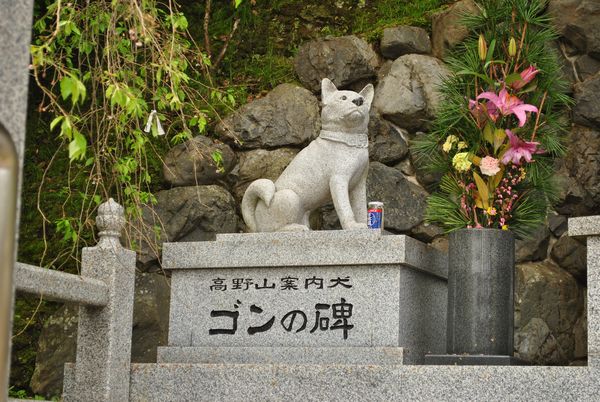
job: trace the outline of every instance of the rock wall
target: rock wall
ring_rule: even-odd
[[[368,82],[377,86],[369,128],[371,162],[368,177],[368,199],[385,202],[386,230],[412,236],[440,248],[447,248],[446,238],[438,227],[422,222],[428,187],[439,178],[424,174],[413,162],[407,143],[428,129],[440,102],[436,86],[448,71],[439,58],[468,34],[458,23],[458,15],[465,11],[477,12],[472,0],[462,0],[433,18],[432,41],[423,29],[412,27],[387,28],[377,49],[355,36],[321,39],[304,44],[299,50],[294,65],[302,86],[281,84],[264,97],[245,105],[222,121],[215,130],[220,140],[200,136],[176,147],[165,156],[164,179],[170,188],[157,193],[158,205],[143,213],[150,228],[161,227],[159,231],[146,234],[157,238],[159,246],[163,241],[208,240],[218,233],[244,231],[244,225],[239,213],[241,198],[248,184],[258,178],[276,179],[298,151],[318,135],[320,129],[319,80],[327,76],[341,88],[359,90]],[[564,69],[572,84],[575,103],[567,157],[557,163],[562,189],[559,204],[532,239],[517,242],[515,316],[515,355],[535,364],[580,364],[585,361],[587,351],[586,276],[585,244],[566,236],[567,216],[600,214],[600,100],[596,95],[600,89],[600,8],[595,0],[550,0],[549,12],[555,16],[561,36],[555,46],[565,64]],[[143,285],[137,289],[134,337],[148,334],[145,341],[134,342],[134,361],[153,359],[155,345],[164,344],[167,315],[168,287]],[[64,310],[48,320],[48,331],[41,336],[37,373],[45,372],[44,364],[55,364],[57,371],[68,352],[56,347],[56,337],[71,337],[72,325],[52,325],[57,320],[73,323]],[[310,217],[314,229],[336,229],[340,226],[332,206],[327,206]],[[142,241],[138,267],[145,272],[159,271],[157,251]],[[38,375],[32,382],[32,388],[43,395],[54,389]],[[217,150],[222,154],[221,164],[216,163],[211,155]],[[59,363],[43,363],[50,352]],[[143,282],[160,275],[142,273]]]

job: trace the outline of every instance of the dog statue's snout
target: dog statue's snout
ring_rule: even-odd
[[[360,98],[357,98],[351,101],[357,106],[361,106],[364,102],[364,99],[362,97],[358,97]]]

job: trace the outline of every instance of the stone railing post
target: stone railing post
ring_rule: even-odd
[[[600,216],[592,216],[588,217],[569,218],[568,231],[570,237],[587,236],[587,281],[588,331],[588,366],[600,367]]]
[[[111,199],[99,207],[96,223],[99,230],[100,239],[97,247],[83,248],[81,276],[96,279],[106,283],[109,288],[109,301],[105,307],[80,306],[75,373],[75,388],[73,393],[69,392],[70,399],[81,401],[127,401],[129,397],[132,321],[134,297],[135,267],[136,260],[135,253],[122,247],[119,237],[125,221],[122,207]]]

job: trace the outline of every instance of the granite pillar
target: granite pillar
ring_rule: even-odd
[[[26,120],[27,110],[29,49],[31,38],[33,0],[0,0],[0,63],[0,122],[8,132],[16,146],[18,157],[18,171],[22,171],[24,151]],[[1,268],[7,270],[0,279],[2,283],[2,296],[4,300],[0,300],[0,310],[9,312],[7,317],[0,312],[0,343],[0,366],[0,399],[6,394],[6,386],[10,359],[9,354],[3,352],[5,347],[9,351],[10,347],[5,345],[6,341],[3,335],[6,331],[3,326],[8,324],[8,332],[11,328],[12,304],[14,293],[12,285],[12,269],[9,273],[6,266]],[[7,191],[3,181],[0,191],[5,192],[4,196],[17,195],[16,208],[11,200],[10,204],[16,214],[16,222],[9,224],[14,227],[12,235],[16,242],[18,235],[18,217],[21,174],[17,176],[16,192]],[[14,261],[16,254],[16,247],[10,246]],[[5,143],[0,146],[5,149]]]
[[[105,307],[80,306],[74,390],[66,390],[65,400],[88,401],[127,401],[129,396],[129,385],[135,273],[135,253],[122,247],[119,240],[119,235],[124,223],[123,208],[112,200],[99,207],[99,214],[96,223],[100,230],[100,240],[97,246],[83,249],[82,260],[82,276],[102,281],[109,286],[109,301]]]
[[[572,237],[587,237],[587,263],[588,321],[588,366],[600,367],[600,216],[590,216],[586,217],[570,218],[568,224],[568,234]]]

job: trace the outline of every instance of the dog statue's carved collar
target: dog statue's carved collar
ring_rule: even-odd
[[[349,146],[357,148],[368,148],[368,135],[366,134],[347,133],[334,131],[321,130],[319,137],[326,140],[343,143]]]

